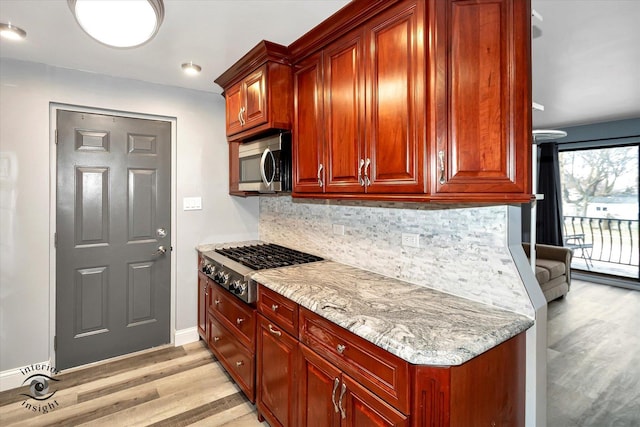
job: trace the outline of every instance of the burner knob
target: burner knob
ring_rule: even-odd
[[[213,268],[211,264],[204,264],[202,268],[202,271],[206,274],[211,274]]]
[[[234,280],[229,286],[229,290],[234,293],[238,293],[240,286],[240,281],[238,280]]]
[[[219,283],[223,285],[227,283],[230,277],[228,273],[225,273],[221,271],[219,274]]]
[[[236,287],[236,293],[239,295],[243,295],[246,293],[247,289],[247,283],[245,282],[241,282],[243,283],[239,283]]]

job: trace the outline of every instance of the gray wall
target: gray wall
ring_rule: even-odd
[[[173,201],[177,206],[174,233],[175,330],[196,327],[197,300],[196,255],[195,246],[201,243],[253,239],[258,237],[258,200],[236,198],[228,196],[228,154],[224,128],[224,100],[219,95],[64,69],[2,58],[0,67],[0,372],[49,360],[52,339],[51,270],[50,261],[55,255],[49,218],[56,213],[52,209],[51,178],[55,173],[50,136],[50,103],[69,104],[125,112],[172,117],[177,121],[177,136],[174,146],[174,188]],[[182,211],[182,197],[203,196],[203,211]]]

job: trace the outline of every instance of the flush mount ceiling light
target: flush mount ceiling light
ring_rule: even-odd
[[[190,62],[181,64],[181,67],[186,74],[191,75],[196,75],[201,72],[202,67],[196,64],[194,64],[191,60]]]
[[[7,39],[12,40],[21,40],[26,38],[26,31],[20,28],[15,26],[9,22],[8,24],[0,23],[0,36]]]
[[[78,23],[87,34],[102,44],[118,48],[131,48],[139,46],[149,41],[156,35],[164,17],[164,6],[162,0],[67,0],[68,4]]]

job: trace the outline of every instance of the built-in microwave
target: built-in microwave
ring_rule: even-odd
[[[291,135],[288,131],[279,134],[240,144],[239,149],[239,181],[238,190],[243,191],[256,191],[265,193],[274,192],[287,192],[292,190],[291,163]]]

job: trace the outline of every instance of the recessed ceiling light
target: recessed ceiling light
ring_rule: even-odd
[[[7,39],[12,40],[21,40],[26,38],[26,31],[20,28],[15,26],[9,22],[8,24],[0,23],[0,36]]]
[[[164,17],[164,6],[162,0],[67,0],[69,6],[81,28],[90,36],[99,42],[112,47],[121,48],[131,48],[139,46],[149,41],[156,35]]]
[[[187,63],[183,63],[181,66],[184,72],[189,75],[196,75],[201,72],[202,67],[196,64],[195,64],[191,61]]]

